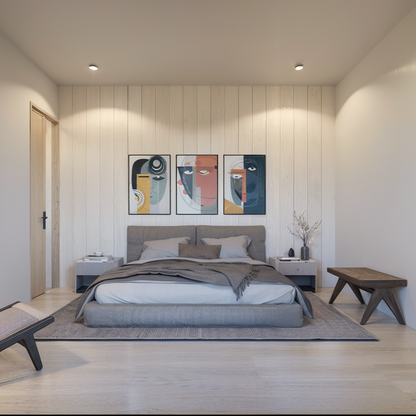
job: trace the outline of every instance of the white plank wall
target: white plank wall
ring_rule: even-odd
[[[322,217],[326,219],[322,224],[321,230],[322,242],[322,255],[321,262],[322,270],[326,271],[328,266],[333,268],[335,256],[335,193],[335,161],[334,157],[335,147],[335,143],[334,139],[335,133],[335,88],[323,86],[322,89]],[[323,271],[322,276],[322,286],[328,287],[335,286],[338,277]]]
[[[128,212],[128,177],[128,169],[126,169],[126,155],[128,152],[128,114],[127,87],[121,86],[117,86],[114,90],[114,101],[115,105],[114,122],[114,137],[115,141],[114,152],[114,200],[118,202],[114,204],[114,218],[119,219],[114,222],[114,253],[124,253],[127,238]]]
[[[322,218],[322,124],[322,106],[321,87],[308,87],[308,189],[307,187],[308,198],[307,217],[309,225]],[[310,253],[311,257],[321,260],[322,257],[322,249],[321,228],[316,233],[312,235],[309,244]],[[321,261],[318,261],[318,276],[321,276]]]
[[[308,115],[307,86],[298,86],[294,88],[294,185],[294,206],[293,208],[299,216],[305,210],[308,205],[308,128],[307,130]],[[299,253],[302,245],[301,239],[293,238],[293,246],[295,253]]]
[[[101,242],[101,217],[100,182],[101,178],[100,171],[101,148],[100,143],[100,126],[101,100],[100,87],[95,86],[87,87],[87,117],[86,121],[87,151],[86,157],[88,161],[87,166],[87,175],[84,179],[87,187],[86,203],[88,208],[86,211],[86,247],[87,255],[100,250]],[[80,253],[81,258],[84,255]]]
[[[293,87],[283,86],[281,89],[281,127],[280,150],[280,178],[278,186],[279,192],[279,207],[280,217],[279,215],[280,224],[279,235],[280,247],[287,247],[286,251],[293,246],[293,237],[288,231],[288,225],[293,223],[294,197],[294,177],[293,173],[294,161],[294,131],[293,127],[294,117],[294,106]]]
[[[285,255],[291,246],[300,255],[300,241],[289,234],[287,227],[293,227],[293,209],[299,214],[306,210],[310,224],[322,218],[322,227],[313,237],[310,246],[310,256],[318,261],[318,285],[333,286],[333,279],[326,272],[326,268],[332,265],[335,257],[334,246],[334,173],[334,87],[305,86],[136,86],[60,87],[61,229],[61,287],[74,287],[75,261],[87,254],[100,250],[112,255],[126,257],[126,225],[170,225],[191,224],[226,225],[266,225],[267,256]],[[239,216],[223,215],[223,154],[266,154],[266,215]],[[128,214],[128,154],[171,154],[171,215],[138,216]],[[220,199],[217,216],[176,215],[176,154],[218,154],[219,178],[218,186]]]
[[[73,167],[72,171],[73,177],[73,202],[77,201],[73,205],[73,220],[72,224],[73,234],[73,241],[78,243],[73,245],[73,255],[77,258],[82,257],[87,249],[87,241],[85,237],[85,233],[87,222],[87,215],[88,210],[87,201],[87,182],[85,179],[87,175],[87,126],[86,122],[87,110],[87,91],[86,87],[74,87],[73,92],[73,117],[72,121],[73,127]]]
[[[115,171],[114,167],[115,163],[114,154],[115,142],[114,127],[114,87],[109,86],[101,87],[101,99],[100,132],[101,145],[100,154],[100,180],[99,184],[100,190],[100,229],[101,233],[100,246],[97,250],[109,254],[114,253],[114,246],[115,242],[114,227],[115,210],[114,207],[116,202],[114,197],[115,191]],[[73,244],[78,244],[75,240]]]
[[[73,205],[78,203],[73,194],[73,173],[74,167],[73,144],[75,138],[73,135],[73,87],[64,86],[59,88],[59,96],[60,120],[60,133],[59,137],[60,141],[60,210],[60,287],[73,287],[75,270],[74,262],[78,258],[73,252],[74,243],[73,238]]]
[[[281,126],[281,88],[277,86],[267,87],[267,124],[266,137],[267,141],[266,148],[266,217],[266,236],[267,252],[268,256],[282,255],[289,250],[290,247],[283,247],[280,242],[280,226],[281,222],[280,217],[281,213],[280,208],[279,197],[281,176],[280,171],[280,162],[283,158],[280,152],[281,136],[280,132]]]

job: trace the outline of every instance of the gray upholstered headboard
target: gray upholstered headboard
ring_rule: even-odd
[[[128,226],[127,231],[127,262],[138,260],[143,250],[143,243],[146,241],[158,240],[181,237],[189,237],[190,239],[189,244],[195,244],[196,238],[196,228],[193,224],[188,226]]]
[[[190,244],[202,244],[201,238],[222,238],[243,235],[247,235],[253,239],[248,248],[248,254],[254,259],[266,262],[265,245],[265,229],[263,225],[247,226],[222,226],[187,225],[183,226],[128,226],[127,233],[127,263],[139,259],[143,246],[144,241],[157,240],[179,237],[190,237]]]

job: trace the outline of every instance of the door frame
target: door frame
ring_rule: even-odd
[[[60,211],[59,207],[60,193],[60,178],[59,125],[59,120],[42,109],[31,101],[30,104],[30,120],[32,113],[32,109],[44,116],[51,124],[51,159],[52,157],[51,172],[52,192],[51,199],[51,212],[47,214],[51,220],[51,232],[52,242],[51,246],[52,276],[52,288],[60,287]],[[30,156],[32,164],[32,152]],[[31,207],[32,205],[32,196],[31,198]],[[32,245],[32,236],[31,238],[31,247]]]

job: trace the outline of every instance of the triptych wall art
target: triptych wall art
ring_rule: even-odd
[[[163,214],[168,215],[171,213],[170,208],[170,172],[171,168],[170,155],[129,155],[129,214]]]
[[[251,215],[258,214],[265,215],[265,155],[224,155],[224,214]]]
[[[218,215],[218,155],[188,155],[176,155],[175,185],[176,189],[176,215]],[[171,155],[129,155],[129,215],[171,215]],[[265,215],[265,155],[224,155],[223,164],[223,182],[224,186],[223,207],[225,215]]]
[[[176,155],[176,213],[179,214],[193,214],[214,215],[218,214],[218,155]]]

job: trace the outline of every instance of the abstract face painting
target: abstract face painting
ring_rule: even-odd
[[[129,214],[170,214],[170,155],[129,155],[130,176],[129,197]]]
[[[224,214],[229,214],[240,215],[247,214],[252,215],[256,214],[265,215],[265,155],[224,155]]]
[[[177,214],[186,214],[215,215],[218,213],[218,193],[217,189],[218,173],[218,155],[177,155]]]

